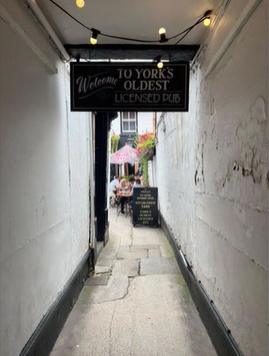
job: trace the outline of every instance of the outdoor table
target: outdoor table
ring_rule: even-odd
[[[130,198],[134,195],[130,192],[125,192],[127,193],[121,192],[116,193],[117,197],[126,197],[127,199],[125,203],[124,204],[126,207],[126,212],[125,216],[127,217],[130,210],[129,207]],[[121,204],[118,204],[117,207],[117,213],[119,216],[121,209]]]

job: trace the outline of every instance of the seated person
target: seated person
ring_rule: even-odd
[[[133,177],[132,176],[129,180],[128,188],[131,192],[133,187],[133,186],[135,183],[135,178]]]
[[[125,194],[127,194],[129,192],[127,184],[125,179],[123,179],[120,181],[120,185],[118,189],[117,187],[118,192],[121,193],[121,192]],[[125,196],[121,196],[119,202],[121,205],[121,213],[124,213],[124,204],[127,199],[127,197]]]
[[[109,195],[110,197],[114,197],[116,193],[116,187],[119,182],[119,177],[117,176],[115,176],[113,180],[109,183]]]
[[[120,175],[118,178],[118,181],[116,185],[116,191],[117,193],[120,189],[120,186],[122,178]]]
[[[118,176],[114,176],[114,178],[109,184],[109,192],[114,191],[116,186],[119,182],[119,178]]]
[[[136,188],[142,187],[141,181],[138,177],[136,180],[135,178],[135,182],[132,189],[131,193],[133,196],[133,190]],[[133,209],[133,199],[131,198],[130,202],[129,200],[129,205],[132,211]]]

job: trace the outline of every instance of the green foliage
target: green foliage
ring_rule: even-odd
[[[142,170],[144,185],[147,186],[149,185],[148,178],[148,161],[152,158],[155,153],[155,137],[153,133],[147,133],[142,135],[141,135],[138,140],[137,147],[136,146],[137,155],[140,159]]]
[[[146,159],[142,159],[141,161],[142,171],[143,181],[145,186],[149,186],[148,175],[148,160]]]
[[[132,145],[135,149],[137,147],[139,142],[140,136],[138,133],[136,133],[133,139],[133,145]]]
[[[118,149],[118,143],[120,139],[120,136],[119,135],[115,135],[114,131],[111,135],[111,153],[115,153]]]

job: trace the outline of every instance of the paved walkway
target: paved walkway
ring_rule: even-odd
[[[133,228],[129,218],[124,215],[117,216],[116,209],[110,209],[110,240],[100,254],[96,268],[96,275],[87,280],[78,300],[67,321],[50,356],[217,356],[193,303],[182,276],[178,269],[172,250],[161,228],[137,227]]]

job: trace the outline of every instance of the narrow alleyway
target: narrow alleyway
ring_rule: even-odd
[[[87,280],[78,300],[67,321],[50,356],[125,356],[129,355],[138,356],[180,356],[216,356],[214,349],[192,301],[186,285],[178,268],[172,251],[161,228],[133,227],[128,217],[116,215],[116,209],[110,209],[110,240],[100,254],[96,268],[96,274]]]

